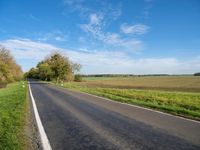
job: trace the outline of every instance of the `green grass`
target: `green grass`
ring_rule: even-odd
[[[181,116],[193,119],[200,120],[200,95],[199,93],[177,92],[155,91],[157,90],[143,90],[127,89],[107,88],[95,87],[91,87],[80,85],[76,85],[78,84],[71,82],[73,83],[65,83],[64,86],[65,87],[70,89],[77,90],[85,92],[104,97],[117,101],[146,107],[162,111]]]
[[[24,132],[24,128],[26,115],[27,102],[26,98],[27,92],[27,87],[26,85],[24,89],[21,82],[16,82],[18,83],[9,84],[6,88],[0,89],[0,149],[3,150],[21,150],[25,144],[25,138],[23,132]]]

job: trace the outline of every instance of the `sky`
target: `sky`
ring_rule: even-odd
[[[35,67],[37,63],[55,51],[59,51],[68,57],[71,61],[82,64],[81,74],[88,74],[161,74],[190,74],[200,71],[200,0],[0,0],[0,44],[9,49],[16,60],[22,67],[23,71],[28,71],[31,67]]]

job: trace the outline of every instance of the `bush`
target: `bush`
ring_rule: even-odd
[[[82,80],[82,76],[78,74],[74,76],[74,81],[77,82],[81,82]]]
[[[200,72],[196,73],[195,72],[194,76],[200,76]]]
[[[0,88],[5,88],[7,85],[7,83],[0,83]]]

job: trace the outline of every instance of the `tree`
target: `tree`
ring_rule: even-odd
[[[82,77],[79,73],[78,75],[79,71],[80,73],[81,65],[76,63],[72,63],[71,67],[72,65],[72,71],[74,75],[75,73],[74,77],[74,81],[79,82],[83,81],[82,80]]]
[[[11,74],[12,74],[15,81],[20,81],[18,80],[22,79],[23,76],[21,67],[17,64],[15,63],[14,62],[11,66]]]
[[[12,56],[11,58],[9,51],[5,48],[6,47],[0,46],[0,81],[1,83],[5,83],[12,82],[14,80],[13,77],[11,73],[10,66],[12,60]]]
[[[74,78],[74,81],[77,82],[81,82],[82,80],[82,76],[80,74],[76,74]]]
[[[194,76],[200,76],[200,72],[196,73],[195,72]]]
[[[71,73],[71,68],[69,60],[67,57],[61,55],[61,54],[57,52],[53,54],[53,56],[52,54],[48,60],[47,58],[47,61],[51,68],[53,77],[54,78],[56,79],[56,83],[60,82],[59,81],[59,80],[63,80],[65,79],[65,75],[69,73],[70,71]]]
[[[74,73],[78,73],[80,71],[81,65],[73,62],[69,61],[68,57],[65,56],[58,52],[56,52],[51,55],[37,64],[36,68],[31,68],[30,71],[25,74],[25,77],[32,78],[34,78],[44,80],[56,80],[56,84],[57,83],[62,80],[72,81],[74,78]]]
[[[29,72],[27,74],[27,78],[39,79],[38,70],[37,68],[31,68]]]
[[[77,80],[76,75],[73,75],[79,73],[81,68],[81,65],[77,63],[70,62],[71,70],[72,71],[70,71],[66,74],[65,79],[67,81],[74,81],[76,78]]]
[[[8,67],[4,62],[3,64],[0,60],[0,83],[5,84],[13,81],[13,78],[11,73]]]
[[[71,63],[72,71],[74,73],[79,73],[81,68],[81,65],[77,63]]]
[[[10,53],[10,51],[4,47],[0,45],[0,83],[7,83],[15,81],[21,79],[22,75],[22,71],[20,66],[16,63],[14,59]]]
[[[48,63],[44,62],[43,62],[41,63],[40,63],[37,65],[39,74],[39,78],[46,81],[51,79],[52,75],[53,76],[52,72],[51,67]]]

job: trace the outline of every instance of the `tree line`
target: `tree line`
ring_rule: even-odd
[[[6,48],[0,45],[0,87],[4,87],[9,83],[20,80],[23,76],[23,73],[21,68],[16,62],[14,58],[10,53],[10,51]]]
[[[79,75],[74,75],[80,72],[81,66],[80,64],[74,63],[72,61],[71,62],[67,56],[65,56],[58,52],[55,52],[38,63],[35,68],[31,68],[28,72],[26,72],[24,76],[27,78],[40,79],[40,80],[49,81],[56,81],[56,83],[60,82],[61,81],[73,81],[73,80],[77,81],[81,81],[81,76]]]
[[[165,74],[146,74],[142,75],[130,74],[89,74],[87,75],[82,75],[82,77],[136,77],[151,76],[169,76],[171,75]]]
[[[200,76],[200,72],[196,72],[198,73],[194,73],[194,76]]]

